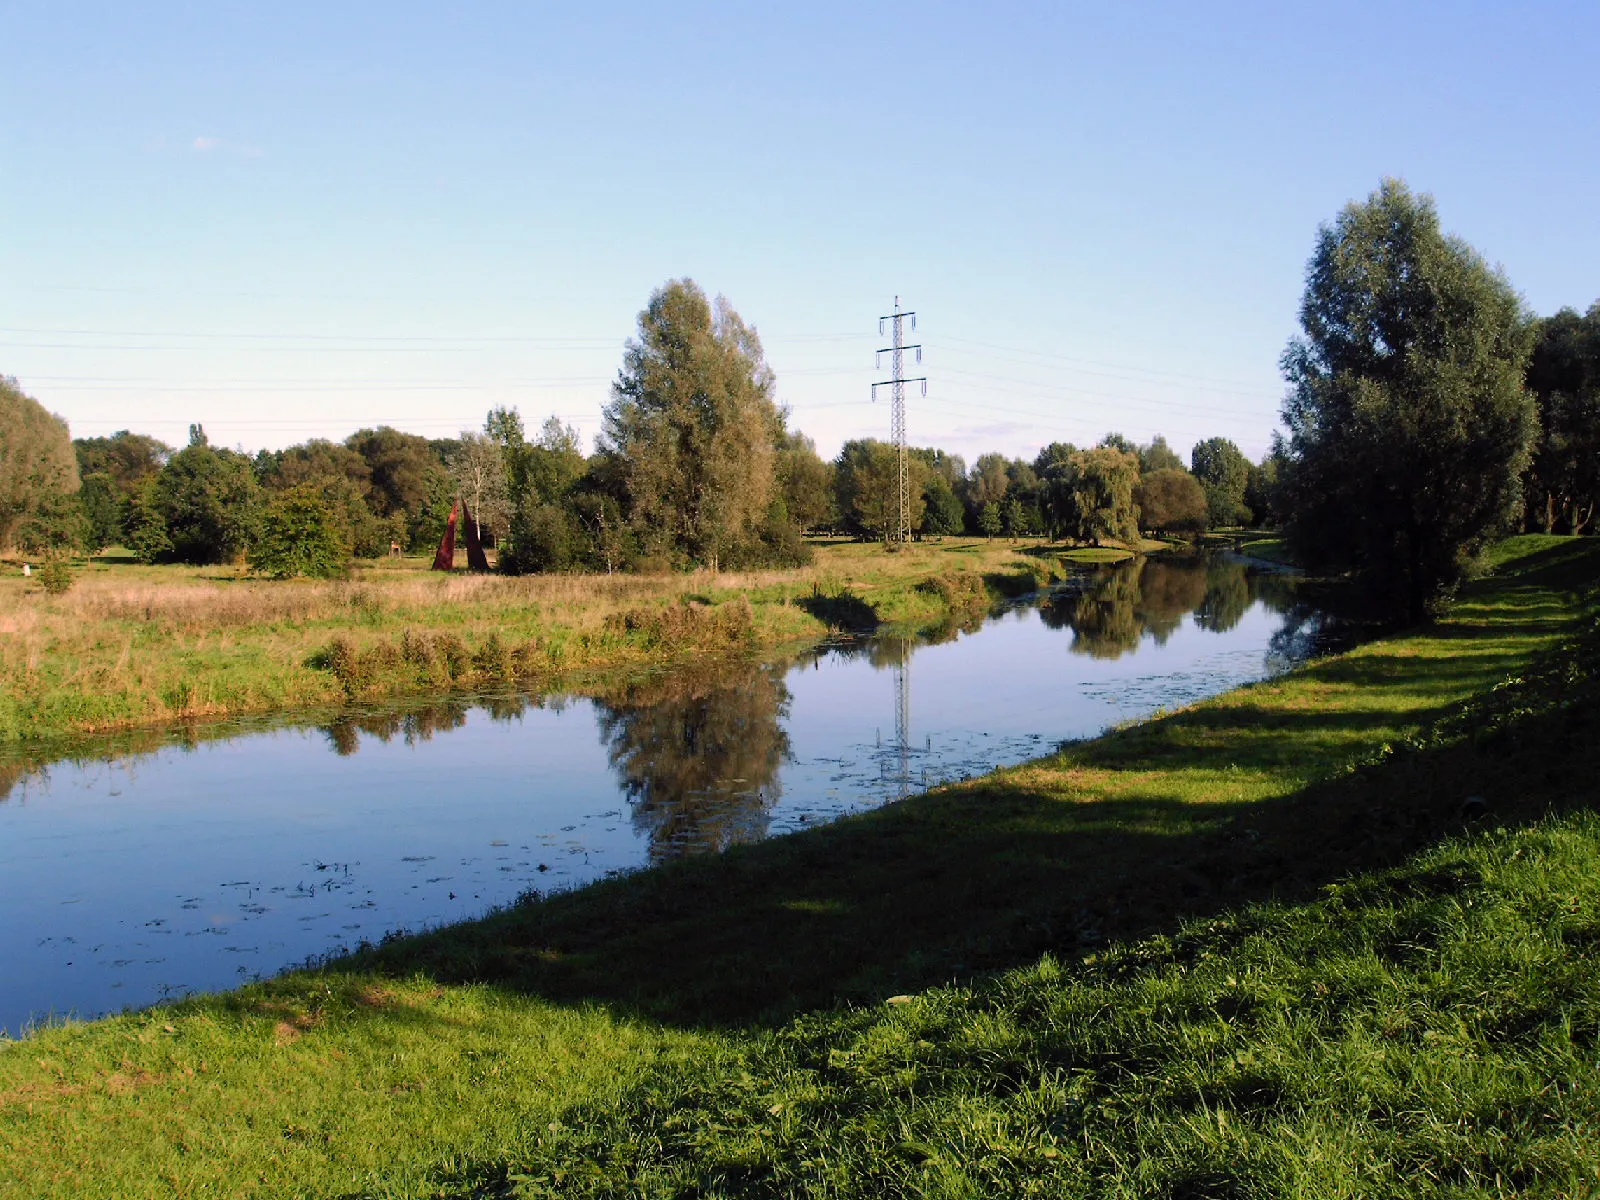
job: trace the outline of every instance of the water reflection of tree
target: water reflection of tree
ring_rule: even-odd
[[[1211,564],[1205,575],[1205,594],[1195,610],[1195,621],[1200,628],[1216,633],[1224,633],[1235,627],[1248,609],[1252,601],[1252,589],[1244,564],[1218,559]]]
[[[1076,591],[1060,590],[1040,607],[1040,616],[1049,627],[1073,630],[1072,652],[1099,658],[1116,658],[1137,648],[1145,633],[1162,645],[1181,624],[1185,615],[1194,611],[1198,625],[1214,632],[1224,632],[1236,625],[1253,600],[1252,582],[1242,565],[1200,558],[1144,559],[1097,568]]]
[[[1140,595],[1140,576],[1136,564],[1119,565],[1098,570],[1093,584],[1072,601],[1069,614],[1064,614],[1065,622],[1074,632],[1071,651],[1097,658],[1116,658],[1137,647],[1144,629],[1136,610]]]
[[[408,710],[382,710],[343,715],[323,728],[331,747],[341,757],[354,754],[359,748],[361,734],[366,734],[386,743],[400,736],[408,746],[431,739],[435,734],[451,731],[465,725],[470,705],[459,701],[443,701]],[[527,701],[519,700],[517,712],[521,712]]]
[[[0,802],[6,800],[14,787],[24,780],[36,774],[44,779],[48,779],[48,768],[27,758],[0,758]]]
[[[1166,559],[1148,558],[1140,566],[1140,594],[1136,602],[1138,615],[1145,629],[1159,645],[1164,645],[1170,636],[1182,623],[1184,616],[1198,608],[1204,599],[1207,587],[1207,566],[1205,560],[1196,558]]]
[[[648,836],[653,861],[760,839],[766,833],[771,809],[780,796],[779,768],[789,755],[789,741],[779,722],[786,715],[790,698],[781,667],[735,664],[705,675],[658,679],[629,687],[625,693],[596,703],[601,738],[634,811],[634,826]]]

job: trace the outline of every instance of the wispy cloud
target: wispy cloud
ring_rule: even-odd
[[[217,149],[223,145],[222,138],[209,136],[197,136],[192,143],[192,149],[199,153],[208,153]]]

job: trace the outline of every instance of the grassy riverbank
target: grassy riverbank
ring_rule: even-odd
[[[1589,1195],[1600,1181],[1600,824],[1590,812],[1600,754],[1600,653],[1592,613],[1575,598],[1600,577],[1600,542],[1522,537],[1502,548],[1500,573],[1471,587],[1447,620],[988,777],[814,831],[524,904],[487,920],[393,943],[330,968],[86,1026],[45,1030],[0,1052],[0,1196],[284,1195],[1399,1196]]]
[[[880,547],[843,542],[820,545],[813,566],[793,571],[667,576],[545,576],[517,578],[433,574],[422,559],[370,564],[343,582],[277,582],[238,577],[226,568],[149,567],[105,558],[81,567],[73,590],[55,598],[18,574],[0,578],[0,744],[176,721],[325,706],[362,699],[517,683],[546,688],[568,687],[584,675],[656,665],[694,654],[760,652],[814,640],[833,629],[895,624],[918,627],[971,617],[1002,596],[1030,590],[1062,569],[1059,552],[1035,542],[951,538],[887,555]]]

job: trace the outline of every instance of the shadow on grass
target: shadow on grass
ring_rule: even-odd
[[[531,900],[488,919],[398,941],[335,966],[426,975],[442,982],[482,982],[556,1001],[596,1002],[662,1022],[696,1029],[763,1025],[838,1002],[867,1002],[1054,954],[1070,959],[1113,939],[1134,937],[1265,897],[1296,900],[1351,872],[1389,865],[1473,819],[1515,824],[1570,802],[1590,802],[1600,758],[1600,699],[1591,656],[1584,663],[1585,704],[1568,676],[1525,684],[1501,717],[1461,722],[1466,734],[1424,749],[1389,751],[1425,717],[1443,715],[1495,677],[1496,652],[1457,671],[1412,637],[1275,682],[1284,694],[1200,708],[1071,748],[1060,756],[817,829],[600,883],[578,892]],[[1337,709],[1327,683],[1413,694],[1406,704]],[[1385,753],[1371,765],[1350,771],[1351,756]],[[1504,666],[1525,661],[1508,645]]]
[[[1014,599],[1040,591],[1043,587],[1048,586],[1048,579],[1042,579],[1030,572],[1014,571],[985,572],[982,577],[985,586],[995,595],[1007,600]]]
[[[878,627],[880,619],[875,609],[865,601],[846,590],[833,596],[816,594],[798,599],[793,603],[832,629],[840,632],[869,633]]]

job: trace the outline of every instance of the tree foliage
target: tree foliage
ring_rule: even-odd
[[[886,541],[897,531],[899,523],[899,463],[897,451],[892,445],[873,439],[861,439],[845,443],[835,464],[835,477],[839,509],[848,515],[853,529],[860,535]],[[925,486],[930,470],[922,459],[908,453],[907,460],[910,526],[914,530],[921,528],[926,504]]]
[[[73,444],[82,481],[79,497],[83,513],[84,546],[96,552],[115,541],[126,541],[125,525],[134,496],[144,484],[156,477],[173,452],[172,448],[152,437],[121,430],[105,437],[76,439]]]
[[[1180,466],[1158,469],[1142,475],[1136,487],[1134,498],[1140,514],[1140,527],[1160,533],[1200,534],[1207,528],[1209,509],[1206,493],[1196,478]]]
[[[1548,533],[1559,529],[1578,535],[1590,527],[1600,506],[1600,305],[1597,301],[1582,317],[1569,307],[1540,323],[1527,374],[1527,383],[1538,404],[1540,433],[1528,474],[1530,523]]]
[[[172,456],[153,483],[153,509],[164,529],[159,537],[152,530],[144,545],[149,548],[165,540],[166,548],[158,552],[159,557],[188,563],[203,564],[231,561],[247,551],[259,527],[261,495],[251,460],[242,454],[210,446],[199,426],[193,426],[189,445]]]
[[[1182,469],[1184,465],[1179,455],[1172,449],[1163,436],[1157,434],[1148,445],[1140,446],[1137,451],[1141,473],[1147,475],[1160,470]]]
[[[41,521],[53,526],[59,523],[60,498],[77,492],[80,474],[67,424],[23,392],[14,379],[0,376],[0,548],[16,543],[25,526],[37,527]]]
[[[713,306],[693,280],[679,279],[658,288],[639,317],[637,337],[630,340],[604,416],[602,450],[618,459],[629,518],[649,552],[675,562],[712,566],[757,556],[776,487],[775,448],[784,431],[784,419],[774,400],[775,378],[765,362],[758,336],[720,296]]]
[[[1414,195],[1401,181],[1387,180],[1365,202],[1348,204],[1334,223],[1320,229],[1300,313],[1304,335],[1292,340],[1282,360],[1291,389],[1282,413],[1289,432],[1284,484],[1290,541],[1305,562],[1354,570],[1369,584],[1373,598],[1389,613],[1420,621],[1448,598],[1484,545],[1521,513],[1521,479],[1537,429],[1536,412],[1522,381],[1531,341],[1521,302],[1506,280],[1462,240],[1442,234],[1431,197]]]
[[[924,515],[922,525],[922,533],[927,536],[943,536],[960,534],[964,529],[965,508],[944,476],[930,470],[923,488]]]
[[[1250,462],[1230,439],[1214,437],[1197,443],[1191,450],[1191,468],[1193,476],[1203,488],[1208,507],[1208,523],[1213,528],[1249,523],[1252,514],[1244,501],[1249,484]]]
[[[435,454],[427,438],[403,432],[387,426],[359,430],[346,439],[345,445],[361,457],[370,472],[366,487],[371,508],[379,516],[402,515],[413,518],[439,502],[436,482],[443,460]]]
[[[838,514],[834,499],[833,468],[818,455],[814,441],[795,430],[785,434],[779,442],[777,454],[777,473],[779,487],[788,517],[799,530],[807,530],[834,524]]]
[[[984,503],[979,513],[978,524],[980,531],[987,537],[991,539],[1003,530],[1003,520],[1000,503],[991,500]]]
[[[1109,446],[1094,449],[1074,452],[1065,464],[1056,468],[1055,486],[1051,492],[1058,526],[1077,539],[1099,545],[1109,539],[1133,545],[1138,543],[1138,509],[1133,497],[1139,475],[1136,454]]]
[[[505,447],[487,434],[463,431],[447,463],[455,491],[469,507],[480,538],[493,539],[504,532],[511,509],[511,494]]]
[[[274,496],[265,508],[258,539],[248,548],[251,569],[277,578],[310,577],[329,577],[342,572],[349,555],[349,546],[338,521],[318,488],[311,484],[303,484]]]

